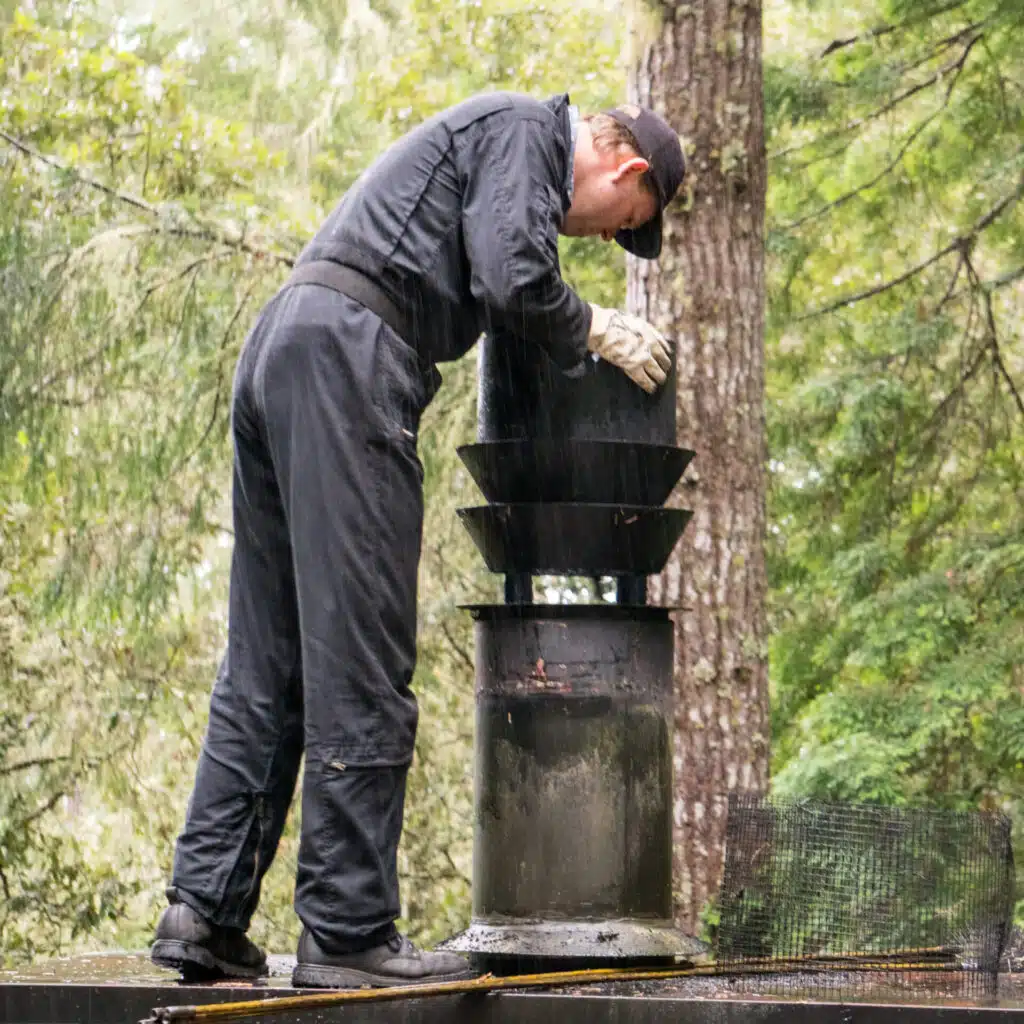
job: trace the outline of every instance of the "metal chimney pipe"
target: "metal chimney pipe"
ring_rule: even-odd
[[[491,505],[459,511],[493,571],[505,573],[504,604],[472,605],[476,639],[475,825],[472,923],[444,946],[471,954],[491,971],[525,962],[648,963],[695,956],[705,947],[674,929],[671,882],[672,830],[673,629],[668,610],[646,605],[646,573],[661,570],[690,513],[661,507],[693,453],[675,447],[674,382],[649,397],[611,365],[593,362],[575,380],[539,360],[536,347],[508,336],[482,342],[477,443],[459,451]],[[546,572],[616,578],[616,603],[533,604],[532,576]]]

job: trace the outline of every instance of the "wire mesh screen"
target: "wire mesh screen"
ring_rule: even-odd
[[[717,950],[719,960],[760,960],[770,967],[839,975],[848,970],[923,976],[931,971],[996,977],[1013,910],[1013,866],[1008,818],[994,813],[779,802],[762,796],[734,795],[730,798]]]

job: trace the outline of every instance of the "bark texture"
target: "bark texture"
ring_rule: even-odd
[[[679,442],[698,454],[670,503],[694,509],[695,515],[663,574],[650,582],[652,600],[684,608],[676,617],[675,839],[676,922],[691,933],[698,929],[701,910],[718,889],[721,877],[728,792],[732,790],[762,790],[767,787],[769,743],[765,594],[764,260],[763,245],[765,189],[760,0],[653,2],[654,23],[634,45],[631,98],[663,115],[682,137],[688,166],[686,183],[666,214],[663,254],[657,263],[629,260],[629,305],[678,341],[677,429]]]

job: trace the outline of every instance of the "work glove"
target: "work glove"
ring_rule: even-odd
[[[588,340],[588,350],[619,368],[646,392],[653,393],[666,379],[672,364],[672,345],[658,330],[641,318],[619,311],[591,305],[593,317]]]

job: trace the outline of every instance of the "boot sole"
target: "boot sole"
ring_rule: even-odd
[[[405,978],[331,966],[311,964],[299,964],[293,969],[292,986],[298,988],[351,989],[405,987],[419,985],[468,980],[479,977],[478,973],[472,970],[440,975],[436,974],[415,978]]]
[[[163,939],[155,941],[151,947],[150,960],[159,966],[177,970],[188,978],[209,980],[218,977],[232,977],[254,979],[266,975],[268,970],[266,964],[255,967],[250,967],[225,961],[217,957],[204,947],[182,940]]]

